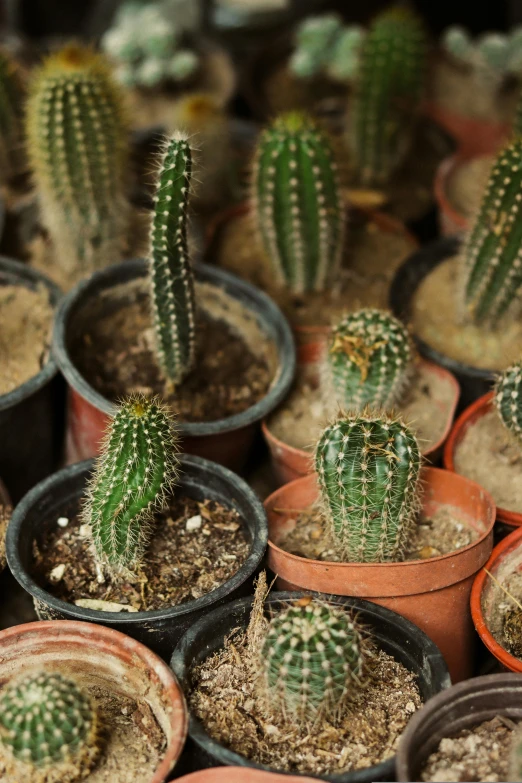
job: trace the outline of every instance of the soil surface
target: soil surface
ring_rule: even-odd
[[[478,212],[494,159],[494,156],[484,156],[460,162],[451,174],[447,183],[447,198],[454,209],[463,216],[469,219],[473,218]]]
[[[21,285],[0,285],[0,363],[2,370],[0,377],[0,394],[7,394],[38,374],[44,366],[49,356],[54,309],[50,303],[48,290],[41,284],[34,291]]]
[[[455,452],[454,458],[456,472],[475,481],[491,493],[497,506],[522,514],[522,450],[507,431],[495,409],[492,409],[467,428]]]
[[[429,756],[427,763],[421,774],[422,781],[434,781],[440,783],[457,783],[461,781],[495,783],[508,780],[508,771],[513,731],[518,725],[510,719],[503,716],[497,716],[491,720],[483,722],[471,730],[465,729],[453,737],[442,739],[437,750]]]
[[[482,609],[487,622],[487,627],[497,642],[513,656],[522,660],[522,577],[520,556],[515,553],[506,559],[496,571],[494,578],[488,577],[486,581],[487,589],[483,591],[482,600]]]
[[[6,561],[5,538],[12,511],[11,507],[0,505],[0,574],[6,565]]]
[[[462,319],[463,304],[460,300],[462,290],[460,260],[457,256],[440,263],[427,277],[422,280],[412,299],[411,323],[413,332],[433,348],[453,359],[478,368],[494,370],[502,370],[518,359],[522,348],[522,320],[511,319],[496,330],[484,329]]]
[[[156,513],[152,536],[145,553],[142,567],[134,579],[113,582],[108,575],[102,582],[91,548],[90,527],[82,525],[78,515],[78,508],[67,510],[61,519],[68,519],[67,525],[62,527],[59,522],[47,527],[47,532],[39,542],[33,544],[35,577],[42,586],[57,598],[89,608],[122,611],[149,611],[174,606],[201,597],[220,586],[235,574],[248,557],[250,547],[241,518],[235,509],[225,508],[214,501],[198,502],[179,493],[170,498],[167,510]],[[119,605],[119,609],[89,604],[94,601],[112,602]]]

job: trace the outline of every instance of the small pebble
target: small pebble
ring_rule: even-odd
[[[59,582],[63,577],[66,568],[66,564],[60,564],[54,568],[51,572],[49,577],[52,582]]]
[[[190,518],[186,521],[186,528],[188,531],[192,531],[196,530],[200,528],[202,523],[202,519],[201,515],[197,515]]]
[[[65,517],[59,517],[57,521],[58,526],[59,526],[63,528],[67,527],[69,523],[69,519]]]
[[[88,524],[82,524],[79,529],[79,532],[80,536],[85,538],[90,537],[91,531],[91,526]]]

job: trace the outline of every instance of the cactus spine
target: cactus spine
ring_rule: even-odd
[[[390,314],[374,309],[364,309],[347,316],[333,328],[329,342],[326,365],[327,385],[328,392],[332,389],[336,400],[344,409],[361,410],[367,405],[386,409],[399,401],[411,374],[413,353],[410,337],[405,326]]]
[[[522,138],[513,141],[499,153],[493,166],[477,218],[469,236],[464,252],[465,285],[464,290],[465,305],[474,322],[482,326],[496,327],[502,316],[519,306],[518,296],[522,282]]]
[[[414,529],[418,507],[418,490],[421,459],[418,444],[413,434],[401,421],[385,414],[363,412],[341,418],[325,429],[317,445],[315,462],[320,488],[332,539],[341,557],[347,562],[375,562],[394,561],[401,557]]]
[[[112,79],[103,57],[86,48],[72,45],[47,58],[33,79],[27,106],[26,130],[28,154],[40,196],[44,220],[51,233],[60,264],[67,273],[73,275],[79,268],[82,273],[89,273],[119,259],[127,226],[129,210],[126,194],[128,159],[128,130],[121,94]]]
[[[90,697],[72,680],[57,673],[36,672],[24,676],[6,687],[0,697],[0,743],[9,750],[14,759],[30,766],[29,779],[34,783],[45,779],[45,767],[59,775],[52,780],[72,781],[85,776],[94,764],[99,754],[99,721],[96,709]]]
[[[154,510],[160,508],[177,475],[177,435],[170,415],[161,405],[157,398],[148,399],[142,395],[134,395],[122,403],[111,421],[94,474],[89,484],[83,514],[84,522],[90,525],[97,559],[103,569],[115,577],[128,574],[139,565],[149,535]]]
[[[273,266],[276,281],[295,294],[324,290],[336,275],[341,259],[344,228],[343,209],[331,147],[324,134],[303,114],[295,112],[280,116],[261,136],[258,146],[254,177],[254,200],[257,223],[263,247]]]
[[[522,448],[522,361],[518,361],[502,373],[498,378],[496,383],[494,400],[497,411],[505,427],[515,438]]]
[[[414,121],[422,94],[425,68],[426,50],[425,36],[421,25],[415,16],[403,9],[392,9],[379,15],[370,28],[361,49],[358,81],[353,112],[353,125],[351,129],[351,143],[359,180],[364,185],[383,185],[401,162],[410,145]]]
[[[334,719],[355,689],[363,683],[366,658],[366,651],[361,632],[353,618],[344,610],[311,600],[307,605],[291,606],[271,619],[266,636],[261,646],[259,658],[261,694],[270,712],[282,712],[287,719],[301,725],[312,723],[319,718]]]
[[[157,184],[155,210],[150,235],[150,282],[156,340],[156,352],[160,365],[168,380],[173,384],[181,382],[193,366],[196,352],[195,325],[195,290],[187,243],[187,210],[192,172],[192,153],[185,134],[177,133],[167,142],[163,155]]]
[[[20,163],[20,156],[22,140],[22,110],[24,90],[17,66],[12,61],[6,52],[0,51],[0,180],[5,183],[12,176],[17,173]]]

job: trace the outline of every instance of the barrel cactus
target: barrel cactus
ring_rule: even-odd
[[[50,779],[46,774],[50,769],[54,775],[53,780],[73,781],[85,776],[97,760],[100,750],[100,724],[96,708],[91,698],[74,680],[54,672],[38,671],[24,675],[5,687],[0,694],[0,743],[16,761],[28,766],[27,779],[34,783]]]
[[[151,530],[153,512],[163,505],[168,491],[174,483],[177,475],[177,436],[171,416],[162,406],[157,398],[149,399],[141,395],[134,395],[123,402],[112,419],[98,459],[94,474],[89,483],[83,511],[83,521],[91,527],[96,557],[101,567],[113,577],[126,576],[138,567]]]
[[[4,51],[0,50],[0,181],[5,183],[11,176],[15,175],[20,164],[22,141],[22,123],[24,87],[18,68],[9,55]]]
[[[353,120],[350,130],[350,142],[358,179],[362,185],[377,186],[385,184],[391,174],[401,163],[410,146],[414,123],[422,95],[426,66],[426,43],[424,31],[417,17],[405,9],[393,8],[382,13],[376,18],[369,29],[361,49],[359,71],[353,110]]]
[[[332,720],[341,708],[350,698],[350,694],[364,682],[367,645],[357,624],[351,615],[342,609],[314,600],[291,606],[272,617],[260,648],[259,660],[261,693],[269,710],[273,712],[282,712],[288,720],[300,725],[306,725],[321,717]]]
[[[419,447],[414,435],[400,420],[389,415],[363,411],[359,414],[348,414],[326,427],[317,444],[315,458],[316,469],[330,534],[340,557],[346,562],[376,562],[395,561],[401,558],[413,532],[419,507],[419,478],[421,462]]]
[[[44,220],[51,233],[58,259],[66,273],[73,274],[76,270],[87,274],[119,259],[128,225],[129,207],[126,195],[128,168],[128,129],[122,96],[112,77],[103,57],[87,48],[71,45],[48,57],[38,70],[31,84],[26,117],[27,152],[39,194]]]
[[[516,138],[499,153],[492,168],[480,209],[465,246],[463,256],[464,273],[464,298],[466,310],[474,322],[481,326],[495,328],[504,315],[520,310],[520,290],[522,283],[522,138]]]
[[[168,381],[172,384],[180,383],[194,365],[196,351],[195,326],[195,295],[193,274],[189,257],[187,239],[187,214],[192,172],[192,153],[186,135],[177,133],[167,141],[163,154],[156,187],[155,208],[150,237],[149,270],[157,356],[160,365]]]
[[[507,369],[498,377],[495,388],[494,402],[497,411],[505,427],[514,437],[522,448],[522,361],[518,361]]]
[[[326,389],[344,409],[361,410],[367,405],[386,409],[398,402],[411,376],[413,353],[412,343],[407,328],[389,313],[369,308],[349,314],[333,328],[329,341],[326,362]]]
[[[258,144],[255,167],[253,199],[258,229],[263,247],[272,264],[277,283],[286,287],[295,294],[324,290],[336,275],[341,260],[344,230],[344,214],[332,149],[324,133],[304,114],[293,112],[279,116],[262,134]]]

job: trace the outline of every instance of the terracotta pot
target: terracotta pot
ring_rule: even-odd
[[[506,670],[522,673],[522,661],[509,653],[497,642],[489,630],[486,620],[493,610],[495,593],[493,589],[495,584],[487,574],[485,569],[495,576],[500,573],[505,577],[514,571],[520,571],[522,559],[522,528],[517,528],[497,544],[484,568],[479,571],[474,581],[471,596],[471,611],[474,624],[482,642]],[[508,599],[503,593],[503,598]]]
[[[493,409],[492,403],[494,392],[489,392],[478,399],[463,411],[455,423],[444,448],[443,462],[446,470],[456,472],[455,463],[455,454],[466,433],[468,428]],[[510,531],[522,525],[522,514],[496,506],[497,522],[502,523],[508,527]]]
[[[437,749],[441,739],[455,735],[464,729],[471,729],[481,723],[500,715],[517,722],[522,719],[522,678],[512,674],[493,674],[474,678],[445,690],[434,696],[418,712],[414,714],[401,738],[396,757],[396,780],[402,782],[419,781],[422,770],[429,755]]]
[[[269,427],[269,419],[265,419],[262,423],[262,432],[270,451],[274,476],[280,486],[306,475],[314,470],[312,457],[309,451],[291,446],[277,438],[271,431]],[[451,386],[452,398],[447,417],[446,425],[442,436],[429,448],[422,452],[425,459],[434,465],[442,454],[442,449],[451,428],[458,403],[460,392],[459,384],[452,374],[446,369],[423,359],[419,359],[425,370],[437,376]],[[325,347],[325,341],[304,344],[298,352],[298,363],[302,366],[319,361]],[[442,406],[438,406],[443,414]],[[299,360],[302,355],[304,360]]]
[[[41,667],[44,662],[58,668],[69,667],[73,672],[91,674],[99,682],[106,683],[109,689],[132,698],[141,697],[149,706],[167,738],[167,747],[161,760],[149,783],[163,783],[179,758],[187,735],[188,719],[184,697],[177,680],[166,664],[146,647],[123,634],[108,628],[89,623],[66,621],[47,621],[19,625],[0,632],[0,680],[4,682],[33,667]]]
[[[447,131],[458,143],[460,152],[471,156],[494,153],[508,137],[510,132],[510,125],[506,123],[498,123],[477,119],[449,111],[434,102],[426,102],[423,108],[423,113]]]
[[[242,767],[216,767],[216,768],[198,771],[178,779],[182,783],[183,780],[187,783],[312,783],[316,783],[318,779],[309,777],[272,773],[266,772],[259,770]]]
[[[442,506],[451,506],[480,533],[477,540],[460,550],[434,558],[396,563],[371,564],[359,563],[337,563],[307,559],[287,553],[277,545],[281,537],[295,527],[295,513],[316,503],[319,494],[314,473],[282,487],[265,500],[269,529],[268,565],[277,576],[278,589],[306,589],[338,595],[349,595],[365,598],[393,610],[412,621],[432,639],[445,657],[453,682],[472,675],[474,637],[469,605],[469,598],[474,576],[486,561],[492,549],[495,506],[491,496],[477,484],[454,474],[435,468],[425,468],[423,472],[424,489],[423,510],[428,515]]]

